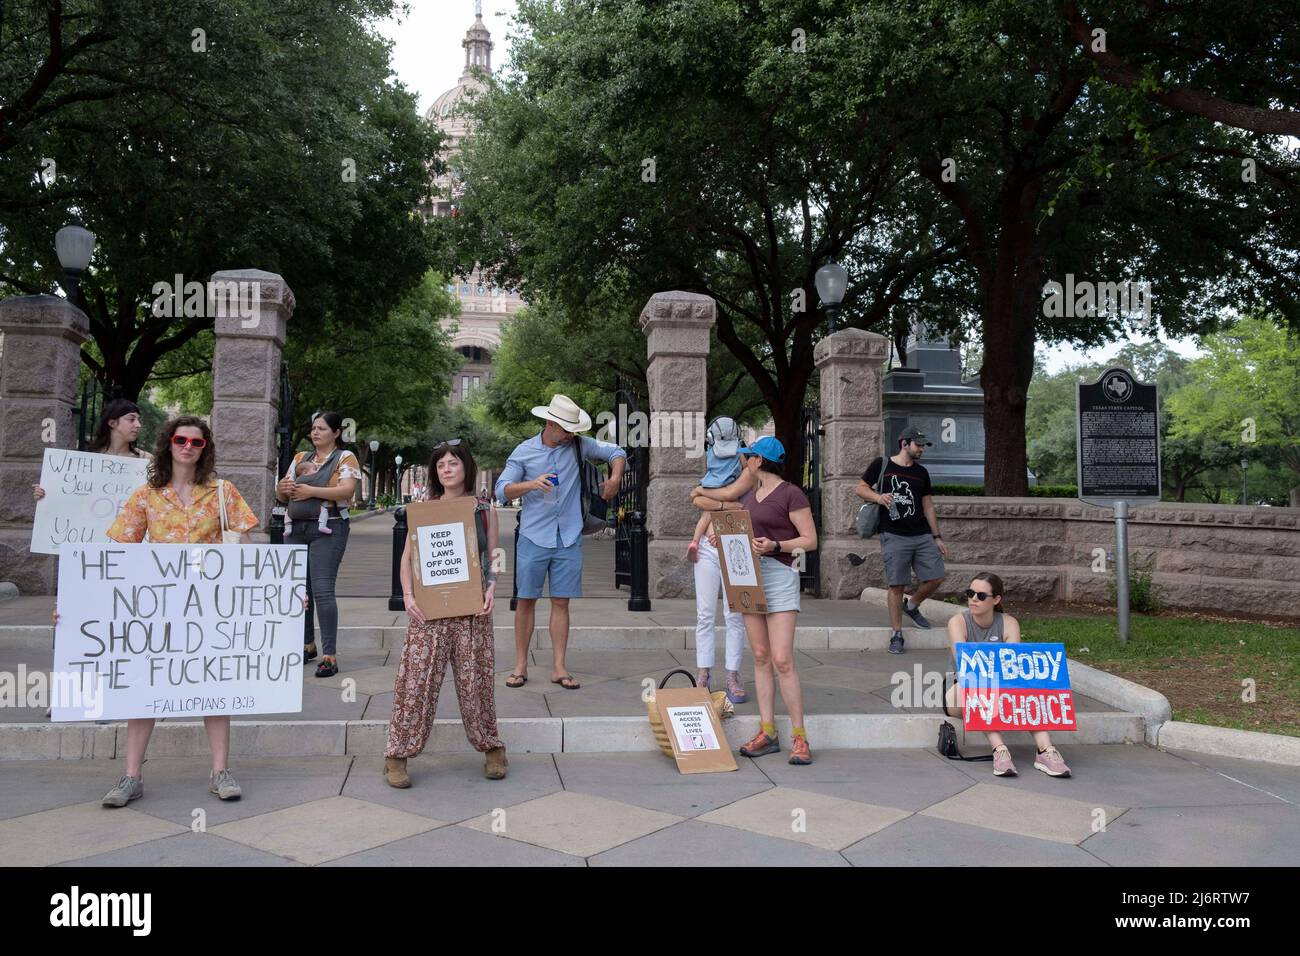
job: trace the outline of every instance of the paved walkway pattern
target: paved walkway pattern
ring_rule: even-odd
[[[414,788],[394,791],[381,779],[381,758],[242,759],[234,767],[247,796],[226,804],[207,794],[205,759],[156,757],[145,764],[145,796],[124,809],[103,809],[97,801],[121,772],[121,761],[10,762],[0,772],[0,866],[59,865],[560,865],[944,865],[1294,865],[1300,862],[1300,769],[1164,752],[1141,746],[1106,745],[1067,748],[1073,779],[1052,779],[1033,770],[1031,749],[1013,748],[1022,776],[1013,780],[993,778],[988,765],[948,762],[932,750],[822,751],[810,767],[788,766],[783,754],[741,761],[740,772],[682,776],[665,756],[650,754],[513,754],[507,780],[487,781],[478,754],[425,756],[410,761]]]

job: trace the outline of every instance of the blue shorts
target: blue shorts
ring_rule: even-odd
[[[542,597],[543,586],[549,573],[550,580],[548,596],[552,598],[581,598],[582,566],[582,543],[581,538],[570,547],[541,548],[525,535],[519,534],[515,575],[516,597],[526,599],[537,599]]]

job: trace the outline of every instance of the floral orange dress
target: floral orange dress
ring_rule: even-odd
[[[146,530],[152,543],[187,543],[220,544],[222,539],[217,478],[213,477],[204,485],[193,488],[191,504],[186,507],[171,487],[155,488],[147,484],[134,491],[108,530],[107,538],[124,543],[137,543],[143,541]],[[228,529],[239,532],[250,531],[259,526],[259,521],[233,484],[226,480],[224,492]]]

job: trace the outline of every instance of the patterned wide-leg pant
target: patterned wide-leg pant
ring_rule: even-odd
[[[494,695],[494,649],[492,617],[480,614],[429,621],[423,625],[409,624],[399,665],[385,756],[399,758],[415,756],[423,750],[432,731],[440,690],[447,665],[450,660],[460,709],[467,737],[474,748],[481,753],[503,745],[498,732]]]

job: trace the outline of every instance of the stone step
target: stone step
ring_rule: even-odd
[[[232,722],[231,756],[279,756],[292,757],[338,755],[372,756],[383,753],[388,723],[382,720],[343,720],[301,721],[238,719]],[[510,752],[556,753],[651,751],[658,749],[646,716],[588,716],[584,717],[500,718],[500,731]],[[127,724],[53,724],[45,722],[0,724],[0,760],[109,759],[125,755]],[[804,718],[814,750],[935,747],[942,716],[937,714],[810,714]],[[1078,731],[1057,736],[1058,745],[1141,743],[1144,739],[1144,720],[1140,715],[1119,711],[1078,712]],[[156,725],[149,747],[149,756],[205,756],[209,751],[202,721],[164,721]],[[436,720],[427,752],[446,753],[471,752],[459,720]],[[734,749],[758,733],[758,716],[736,716],[723,722],[728,741]],[[967,756],[988,752],[983,733],[966,734],[958,720],[949,719]],[[784,741],[790,739],[789,717],[777,716],[778,732]],[[1007,733],[1008,742],[1017,746],[1031,741],[1028,733]]]
[[[576,649],[597,650],[621,650],[692,649],[696,646],[694,626],[601,626],[581,625],[570,627],[569,647]],[[886,650],[892,631],[887,627],[831,627],[796,627],[795,646],[802,649],[859,650]],[[383,625],[339,626],[337,647],[340,652],[377,648],[401,649],[406,631],[405,626]],[[39,650],[52,646],[51,626],[0,626],[0,650],[7,648]],[[908,647],[916,649],[944,649],[947,645],[946,629],[937,627],[929,630],[907,627],[903,631]],[[494,643],[498,650],[507,649],[513,653],[514,631],[511,625],[499,625],[494,628]],[[535,649],[552,647],[548,627],[540,626],[535,629],[532,645]],[[716,640],[721,648],[725,628],[715,627]]]

